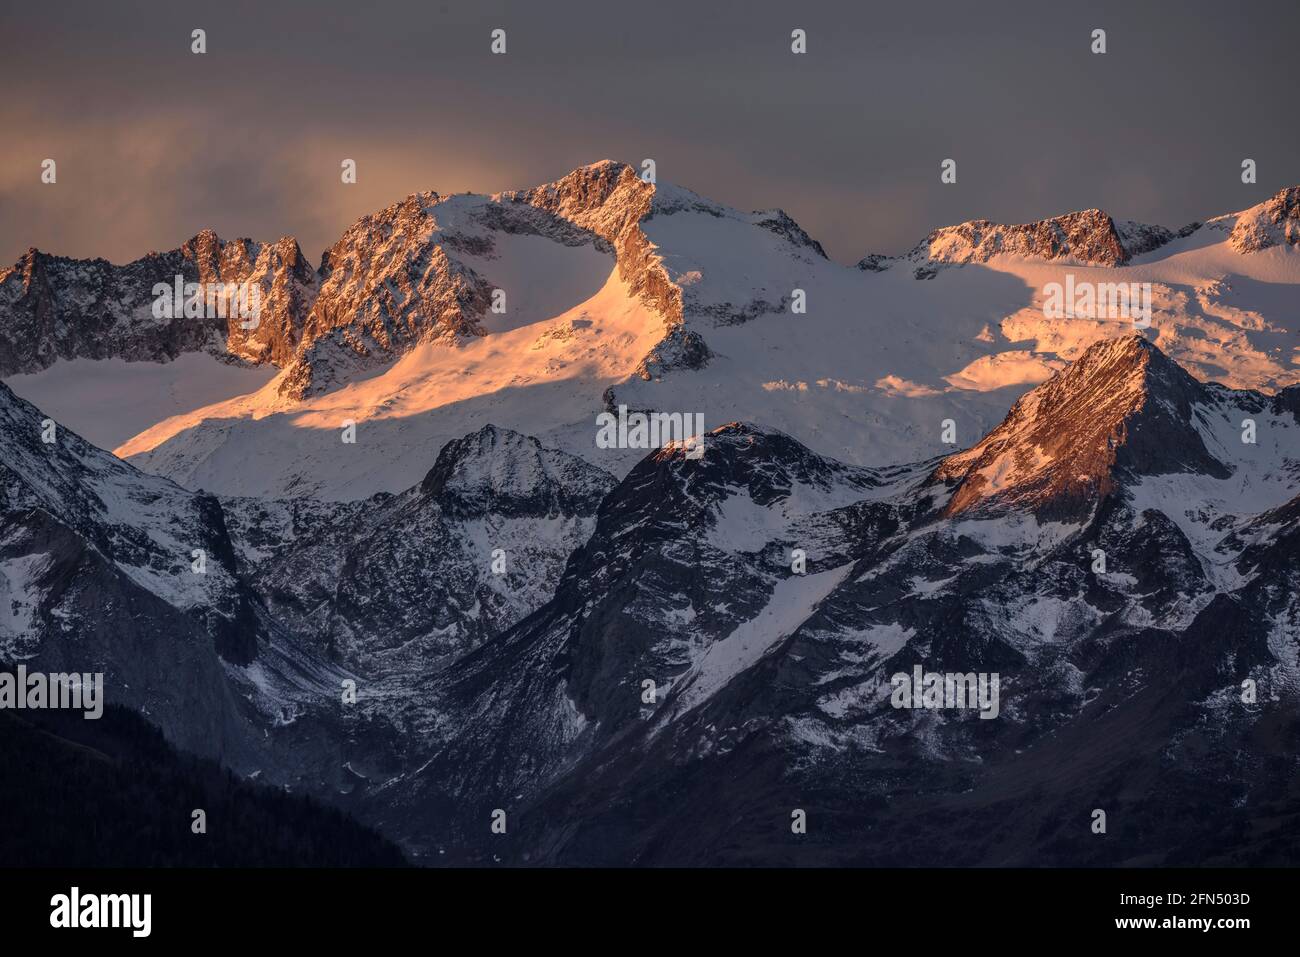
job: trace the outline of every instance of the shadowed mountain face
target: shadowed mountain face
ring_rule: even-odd
[[[1299,427],[1288,392],[1274,398],[1197,385],[1149,344],[1136,338],[1097,346],[1066,373],[1025,397],[1022,408],[1046,411],[1063,390],[1106,396],[1131,388],[1115,406],[1111,452],[1099,477],[1061,511],[1054,486],[1033,476],[983,505],[952,509],[963,488],[935,477],[967,474],[970,452],[909,468],[873,472],[832,462],[779,433],[740,423],[710,433],[702,460],[668,449],[647,457],[604,497],[588,540],[572,554],[549,602],[441,670],[420,679],[400,718],[423,736],[403,771],[352,793],[355,807],[425,862],[718,864],[763,863],[916,863],[965,834],[955,861],[968,864],[1186,862],[1188,845],[1226,863],[1284,860],[1292,845],[1255,821],[1252,806],[1289,818],[1292,798],[1286,744],[1297,731],[1294,529]],[[997,676],[1000,700],[986,709],[896,708],[891,681],[919,666],[928,672]],[[1081,447],[1097,433],[1094,419],[1074,416],[1055,423],[1062,449]],[[1017,456],[1042,435],[1036,428],[1008,428],[982,443]],[[1088,828],[1095,808],[1106,810],[1124,840],[1101,842]],[[817,836],[791,834],[790,814],[797,808],[819,823]],[[494,809],[508,810],[511,837],[503,842],[486,826]],[[1183,443],[1127,441],[1147,428]],[[1256,420],[1256,442],[1242,442],[1241,418]]]
[[[343,814],[312,799],[244,781],[212,762],[174,751],[155,726],[119,706],[108,709],[98,722],[59,712],[0,713],[0,762],[7,771],[0,781],[0,841],[6,868],[42,868],[57,864],[72,867],[397,867],[406,864],[398,847]],[[204,809],[206,832],[194,834],[191,811]]]
[[[639,464],[603,503],[592,538],[574,555],[553,601],[431,682],[445,735],[402,797],[378,818],[426,860],[528,864],[962,864],[1082,864],[1286,861],[1295,848],[1286,828],[1261,827],[1251,807],[1293,822],[1295,793],[1287,754],[1300,727],[1295,666],[1300,627],[1293,558],[1300,429],[1288,400],[1199,386],[1147,342],[1134,338],[1096,346],[1070,370],[1026,396],[1005,425],[973,449],[932,466],[873,473],[829,463],[786,436],[739,424],[712,433],[702,461],[663,451]],[[1099,434],[1110,438],[1090,481],[1063,497],[1049,475],[1008,476],[995,495],[975,501],[962,479],[989,449],[1019,458],[1050,435],[1057,450],[1087,449]],[[896,708],[892,678],[925,672],[998,676],[1000,700],[987,709]],[[509,804],[516,829],[508,841],[495,840],[482,825],[492,809]],[[1243,443],[1237,419],[1254,416],[1266,441]],[[1110,841],[1089,830],[1097,807],[1110,815]],[[1083,400],[1097,406],[1097,417],[1063,415]],[[1151,506],[1153,483],[1183,489]],[[790,832],[796,809],[807,814],[808,834]]]
[[[110,702],[139,709],[180,746],[245,772],[340,801],[379,769],[392,769],[420,738],[406,723],[414,686],[533,611],[549,598],[571,552],[587,539],[612,478],[580,459],[543,447],[534,439],[490,426],[445,448],[424,482],[400,495],[347,504],[214,498],[144,474],[55,425],[0,384],[0,609],[0,657],[46,671],[103,672]],[[355,709],[340,708],[345,682],[361,688]],[[437,717],[416,702],[417,722]]]
[[[296,517],[292,504],[245,499],[227,502],[236,539],[248,545],[241,552],[246,573],[276,621],[360,673],[412,680],[468,652],[536,609],[548,599],[570,553],[590,535],[599,503],[615,483],[611,476],[575,457],[542,447],[535,439],[490,426],[445,446],[424,481],[406,492]]]
[[[218,479],[219,494],[193,490],[97,449],[0,385],[0,659],[50,671],[104,671],[108,701],[141,712],[178,747],[354,812],[424,864],[951,864],[1276,863],[1295,853],[1294,753],[1300,688],[1300,386],[1267,393],[1201,381],[1146,337],[1091,331],[1055,355],[964,351],[949,375],[828,377],[797,363],[839,360],[866,336],[860,324],[831,328],[792,308],[796,288],[813,304],[856,301],[859,283],[884,283],[886,309],[987,281],[1007,256],[1029,271],[1067,265],[1114,270],[1170,248],[1290,266],[1292,204],[1286,194],[1238,215],[1178,235],[1089,211],[1017,228],[978,222],[935,232],[912,256],[846,271],[779,210],[742,214],[603,162],[536,189],[485,197],[419,194],[356,223],[311,274],[290,239],[269,247],[202,234],[180,250],[121,267],[31,255],[0,279],[10,320],[26,323],[0,358],[29,373],[66,357],[164,359],[194,348],[283,367],[274,384],[130,446],[156,471]],[[754,420],[708,429],[701,458],[677,442],[649,452],[592,448],[594,414],[648,396],[687,396],[680,409],[725,407],[737,392],[779,421],[809,422],[808,436]],[[174,339],[178,326],[133,320],[146,305],[110,291],[172,270],[263,286],[275,309],[258,331],[209,324]],[[988,379],[1022,393],[1003,421],[962,452],[937,441],[918,462],[864,465],[892,434],[917,438]],[[541,248],[557,259],[542,288],[568,283],[590,297],[558,317],[492,311],[497,280]],[[403,485],[365,497],[224,494],[229,488],[357,489],[355,469],[384,469],[390,452],[403,458]],[[871,360],[933,354],[900,322],[882,329]],[[423,426],[454,390],[471,412],[439,421],[470,426],[431,446]],[[870,391],[878,429],[866,432],[846,411]],[[1004,339],[1019,344],[1025,315],[1000,309]],[[1221,289],[1204,287],[1197,308],[1226,315]],[[546,427],[542,439],[506,427],[519,414]],[[1098,808],[1111,822],[1104,836],[1089,827]],[[297,470],[256,485],[287,458]],[[841,442],[859,465],[826,453]],[[361,443],[338,441],[345,420]]]

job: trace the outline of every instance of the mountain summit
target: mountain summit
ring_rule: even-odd
[[[1225,478],[1230,470],[1209,453],[1195,423],[1197,405],[1211,402],[1207,390],[1139,334],[1092,345],[1076,362],[1018,400],[1002,424],[973,448],[945,459],[931,478],[954,489],[943,513],[950,516],[977,509],[1027,508],[1041,517],[1059,519],[1077,516],[1111,493],[1122,479],[1187,471]]]
[[[292,236],[273,243],[259,243],[249,239],[221,240],[212,230],[203,230],[174,250],[150,254],[120,267],[101,259],[75,260],[30,249],[11,269],[0,269],[0,376],[39,372],[59,360],[78,358],[165,362],[185,353],[203,351],[252,363],[286,363],[296,350],[303,321],[317,291],[317,279]],[[155,284],[172,288],[178,275],[184,283],[257,285],[260,295],[259,323],[255,329],[243,329],[238,317],[158,318],[153,314]]]
[[[1125,222],[1122,228],[1106,213],[1098,209],[1089,209],[1022,225],[1003,225],[984,220],[977,220],[935,230],[907,256],[912,260],[949,264],[985,262],[997,254],[1049,261],[1065,261],[1082,265],[1113,266],[1124,265],[1133,256],[1159,247],[1174,236],[1165,228]]]
[[[1281,245],[1300,246],[1300,185],[1280,191],[1268,200],[1233,217],[1223,217],[1214,223],[1222,228],[1230,225],[1231,231],[1229,241],[1233,248],[1242,253],[1250,253]]]

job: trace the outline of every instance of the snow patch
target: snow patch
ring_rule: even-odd
[[[789,577],[777,583],[767,604],[756,616],[740,625],[726,637],[709,645],[679,684],[682,688],[674,708],[676,714],[684,713],[706,700],[735,677],[755,664],[783,638],[791,634],[812,615],[817,605],[842,582],[851,568],[851,564],[816,574]]]

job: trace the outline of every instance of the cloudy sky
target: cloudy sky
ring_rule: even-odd
[[[978,217],[1018,223],[1095,205],[1121,217],[1173,226],[1253,204],[1300,179],[1294,47],[1300,4],[1286,2],[1064,3],[933,0],[892,4],[705,0],[523,2],[400,0],[188,3],[67,1],[0,7],[0,67],[6,95],[0,105],[0,262],[11,263],[31,245],[54,253],[126,261],[152,250],[173,248],[205,226],[225,237],[296,235],[313,263],[353,219],[418,190],[490,192],[545,182],[596,159],[656,160],[659,177],[743,209],[782,206],[840,261],[906,250],[933,227]],[[1246,156],[1258,161],[1259,184],[1242,185],[1239,170]],[[940,184],[940,161],[958,160],[958,184]],[[489,33],[507,30],[508,54],[491,56]],[[199,26],[207,32],[207,54],[192,55],[190,33]],[[790,31],[807,30],[808,54],[790,53]],[[339,182],[343,158],[358,162],[357,185]],[[1108,53],[1090,53],[1090,33],[1106,28]],[[57,160],[57,184],[39,182],[44,158]]]

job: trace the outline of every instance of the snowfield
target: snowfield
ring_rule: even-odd
[[[185,414],[258,390],[277,374],[273,366],[250,367],[222,361],[208,354],[188,352],[169,362],[128,362],[119,358],[96,360],[78,358],[60,361],[41,372],[12,376],[5,380],[16,394],[28,400],[59,422],[67,424],[92,443],[109,451],[163,419]]]
[[[63,359],[41,373],[10,377],[14,389],[139,467],[185,485],[226,494],[355,500],[417,482],[442,444],[491,423],[520,430],[621,476],[638,460],[640,450],[596,449],[594,420],[610,400],[637,409],[703,414],[707,429],[741,419],[777,428],[842,461],[874,467],[916,461],[953,450],[941,440],[944,420],[952,420],[960,448],[996,427],[1013,401],[1099,340],[1133,332],[1131,320],[1049,317],[1044,290],[1051,283],[1150,283],[1152,299],[1151,341],[1199,379],[1270,392],[1300,380],[1300,260],[1285,194],[1182,235],[1088,211],[1024,226],[976,223],[938,229],[908,254],[850,268],[826,259],[819,245],[778,209],[744,214],[675,186],[642,184],[631,169],[605,161],[526,193],[491,196],[419,194],[359,222],[332,251],[329,282],[296,279],[304,295],[336,296],[340,304],[311,314],[297,362],[249,370],[186,354],[168,364]],[[697,337],[705,354],[683,357],[681,333]],[[358,424],[355,446],[339,441],[347,421]],[[488,308],[494,289],[506,294],[504,314]],[[799,290],[807,311],[792,312]]]

